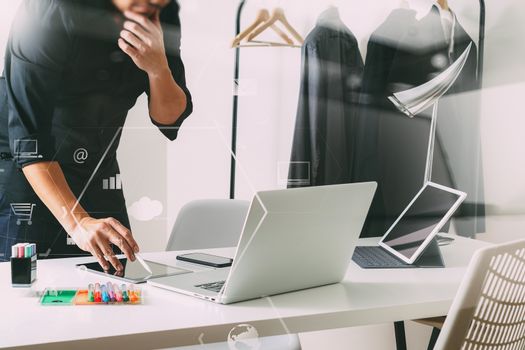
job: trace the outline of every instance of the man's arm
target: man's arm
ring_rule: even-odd
[[[150,87],[150,96],[149,109],[151,118],[160,125],[173,125],[183,114],[187,107],[187,99],[186,94],[174,79],[168,63],[166,55],[162,30],[158,12],[151,21],[147,17],[131,12],[125,12],[125,16],[131,20],[124,23],[124,28],[121,33],[121,37],[118,42],[119,47],[127,54],[129,55],[137,66],[148,74]]]
[[[165,71],[154,74],[149,74],[150,92],[149,109],[151,118],[161,125],[170,125],[174,124],[186,109],[187,102],[186,95],[173,79],[170,69],[166,66]]]
[[[123,269],[121,263],[115,256],[109,244],[112,243],[118,246],[130,259],[134,261],[134,252],[138,252],[138,246],[129,230],[114,218],[96,219],[91,217],[77,201],[66,180],[58,162],[46,162],[32,163],[23,167],[23,172],[37,195],[56,218],[81,249],[89,252],[95,257],[104,269],[108,269],[108,263],[105,259],[106,257],[117,270]]]

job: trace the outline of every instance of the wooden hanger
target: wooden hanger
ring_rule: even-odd
[[[438,5],[444,10],[447,11],[450,9],[448,4],[448,0],[437,0]]]
[[[258,13],[256,18],[254,22],[237,36],[232,43],[232,47],[236,47],[240,45],[243,39],[249,35],[255,30],[262,25],[266,24],[270,19],[270,15],[269,11],[265,9],[261,9]],[[287,45],[293,45],[293,41],[278,27],[274,24],[270,26],[284,41]]]
[[[256,29],[247,37],[247,41],[258,42],[253,40],[254,39],[263,32],[274,25],[278,22],[280,22],[296,40],[299,44],[303,44],[304,40],[300,34],[296,31],[288,21],[282,8],[276,8],[273,12],[271,17],[264,24],[260,26]],[[289,44],[293,46],[293,42]],[[264,43],[263,41],[259,43]]]

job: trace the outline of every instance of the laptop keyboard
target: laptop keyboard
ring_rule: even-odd
[[[225,283],[225,281],[215,281],[217,282],[205,283],[206,284],[195,285],[195,287],[201,288],[206,290],[215,292],[219,293],[224,285]]]
[[[355,262],[362,268],[410,268],[415,266],[406,263],[394,256],[389,253],[381,247],[377,246],[357,246],[354,251],[352,259]]]

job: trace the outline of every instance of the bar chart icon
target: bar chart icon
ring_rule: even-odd
[[[122,188],[122,184],[120,176],[120,174],[116,174],[116,176],[105,179],[102,180],[103,190],[121,190]]]

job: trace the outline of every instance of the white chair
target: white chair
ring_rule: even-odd
[[[224,199],[207,199],[193,201],[185,205],[179,212],[166,248],[167,251],[178,250],[203,249],[237,246],[249,205],[248,201]],[[294,334],[266,337],[262,337],[258,340],[259,344],[257,348],[261,350],[297,350],[301,349],[298,336]],[[183,350],[231,350],[225,338],[225,342],[182,347],[176,349]]]
[[[167,244],[166,251],[231,247],[237,246],[245,218],[247,214],[250,203],[248,201],[224,199],[205,199],[190,202],[183,206],[178,215]]]
[[[482,249],[477,252],[472,259],[446,319],[434,349],[439,350],[454,350],[458,349],[473,350],[484,350],[525,349],[525,239]]]

